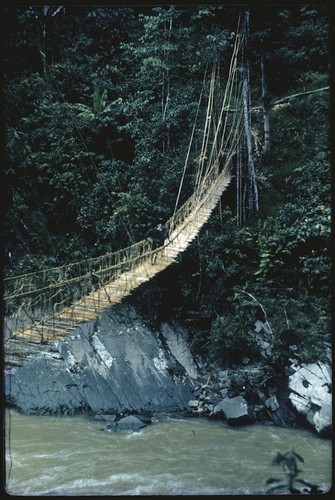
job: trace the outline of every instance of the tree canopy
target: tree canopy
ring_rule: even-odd
[[[181,179],[185,156],[207,65],[218,62],[223,89],[241,7],[218,5],[127,6],[8,6],[3,9],[3,114],[4,128],[3,183],[5,276],[25,273],[83,259],[119,249],[143,238],[148,228],[159,218],[167,219],[172,215]],[[271,360],[273,367],[287,362],[297,344],[299,357],[309,359],[317,354],[309,346],[322,346],[330,337],[330,160],[329,65],[330,23],[328,11],[321,5],[251,6],[247,54],[249,62],[252,144],[259,197],[259,212],[254,219],[242,218],[237,205],[237,183],[233,182],[210,221],[181,260],[178,270],[168,270],[134,296],[153,318],[171,313],[190,323],[194,332],[193,347],[225,363],[240,362],[245,353],[240,345],[248,345],[249,355],[257,359],[260,351],[250,335],[257,317],[264,320],[261,304],[276,335],[276,349]],[[191,194],[194,171],[187,174],[181,202]],[[200,148],[201,128],[196,130]]]

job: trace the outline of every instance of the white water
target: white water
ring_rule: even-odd
[[[138,433],[124,432],[112,433],[98,431],[106,423],[86,417],[63,417],[23,416],[12,410],[6,412],[6,491],[12,495],[62,496],[109,495],[247,495],[266,493],[265,480],[270,477],[283,478],[281,468],[271,464],[277,450],[283,453],[292,448],[304,458],[299,477],[319,485],[328,490],[332,484],[331,441],[306,431],[252,425],[233,429],[221,421],[211,421],[201,418],[178,419],[158,416],[156,422]]]

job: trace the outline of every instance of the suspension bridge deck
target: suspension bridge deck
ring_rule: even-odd
[[[243,44],[242,27],[239,23],[232,51],[231,61],[227,69],[227,84],[223,93],[219,69],[214,63],[209,83],[202,141],[197,144],[196,159],[191,159],[197,166],[193,193],[166,223],[169,237],[160,248],[152,250],[146,239],[124,249],[95,258],[5,279],[5,365],[21,365],[26,357],[40,351],[57,350],[57,341],[74,331],[82,324],[96,319],[107,309],[120,302],[136,289],[175,262],[177,258],[196,237],[209,218],[218,201],[230,182],[234,155],[238,159],[245,148],[243,133],[246,123],[242,88],[239,77],[243,56]],[[176,203],[177,208],[181,188],[188,163],[203,91],[201,92]]]
[[[127,270],[125,266],[123,271],[119,276],[108,282],[101,285],[95,290],[58,312],[47,316],[41,320],[11,334],[5,342],[5,365],[21,365],[24,358],[31,354],[43,350],[56,350],[56,342],[72,332],[82,323],[94,320],[105,310],[120,302],[142,284],[146,282],[175,262],[177,258],[197,236],[201,228],[208,220],[219,199],[231,180],[229,170],[224,170],[211,185],[206,194],[181,221],[181,223],[175,226],[163,246],[146,254],[145,258],[141,259],[138,264]]]

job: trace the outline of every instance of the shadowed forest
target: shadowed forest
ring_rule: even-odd
[[[121,249],[143,239],[149,228],[172,215],[179,192],[185,159],[201,91],[209,93],[209,77],[205,70],[218,63],[223,90],[241,8],[221,5],[187,6],[58,6],[11,6],[3,9],[3,118],[4,128],[2,182],[4,277],[19,275],[83,260]],[[251,180],[250,167],[242,156],[236,163],[232,183],[199,236],[173,266],[136,291],[131,299],[153,323],[173,316],[192,329],[192,350],[227,366],[239,365],[245,357],[257,361],[262,354],[253,334],[257,320],[264,321],[273,337],[273,348],[267,361],[272,374],[284,373],[290,359],[306,362],[322,359],[325,343],[330,342],[330,218],[330,22],[328,10],[316,5],[249,7],[246,55],[248,63],[248,93],[250,100],[250,134],[255,177]],[[192,194],[196,168],[186,171],[180,203]],[[199,126],[194,133],[200,151],[204,133]]]

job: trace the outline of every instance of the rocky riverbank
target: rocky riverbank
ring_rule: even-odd
[[[193,358],[189,348],[189,332],[174,322],[163,322],[157,330],[149,326],[133,307],[127,304],[123,304],[107,312],[95,321],[84,324],[73,334],[46,350],[28,357],[22,366],[6,371],[6,401],[25,414],[71,415],[88,412],[105,421],[106,425],[101,429],[110,431],[147,425],[154,413],[177,413],[225,420],[229,425],[243,425],[258,422],[270,425],[307,427],[314,428],[321,436],[330,434],[331,410],[331,368],[319,365],[317,374],[314,366],[301,373],[297,367],[292,368],[292,377],[284,387],[267,378],[266,364],[250,365],[247,357],[244,365],[235,369],[226,369],[210,365],[204,360]],[[314,376],[308,380],[307,372]],[[300,384],[296,380],[298,372]],[[296,396],[300,389],[300,399]]]

